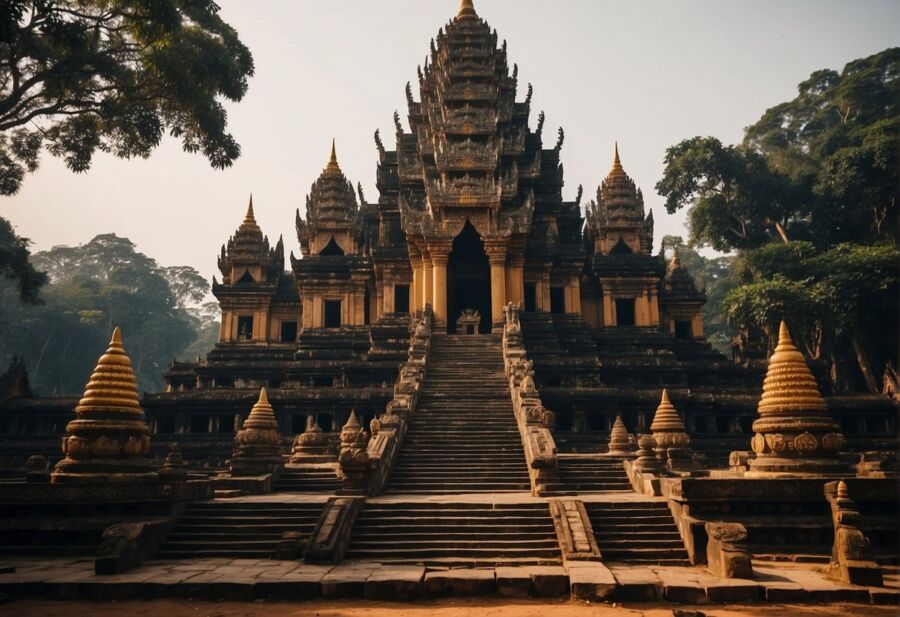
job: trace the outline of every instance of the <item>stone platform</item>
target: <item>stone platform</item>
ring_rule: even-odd
[[[824,578],[820,570],[810,565],[755,562],[756,580],[718,579],[701,568],[673,567],[642,567],[572,561],[563,566],[502,567],[477,569],[427,569],[422,566],[383,565],[370,562],[347,563],[336,566],[319,566],[290,561],[243,559],[212,559],[149,562],[131,573],[108,576],[95,576],[92,559],[31,559],[0,560],[0,590],[12,599],[37,598],[111,600],[166,598],[194,598],[243,601],[259,599],[300,600],[323,598],[362,598],[403,601],[440,596],[574,598],[585,600],[628,601],[662,601],[675,604],[719,604],[752,602],[827,603],[845,602],[863,604],[896,605],[900,599],[900,569],[887,570],[884,589],[842,585]]]

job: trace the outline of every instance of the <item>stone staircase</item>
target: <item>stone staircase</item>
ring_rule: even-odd
[[[270,559],[284,532],[300,532],[307,540],[320,516],[324,503],[293,503],[209,501],[190,504],[179,521],[166,538],[155,555],[155,559],[187,559],[221,557]]]
[[[622,459],[614,457],[582,457],[560,456],[558,460],[559,475],[563,490],[581,493],[586,492],[617,492],[624,491],[631,492],[632,488],[624,469]]]
[[[289,466],[284,468],[273,488],[273,492],[302,493],[327,493],[332,494],[341,488],[342,484],[333,465],[308,465],[306,466]]]
[[[679,533],[667,504],[661,501],[587,502],[585,504],[593,528],[594,534],[604,562],[655,565],[689,566],[690,562]]]
[[[523,449],[504,372],[500,337],[493,335],[435,335],[433,339],[428,373],[399,456],[393,468],[386,492],[410,494],[450,494],[530,491],[530,483]]]
[[[560,564],[560,554],[553,523],[546,503],[503,504],[481,503],[438,503],[430,502],[368,503],[357,517],[345,559],[386,563],[464,567]]]

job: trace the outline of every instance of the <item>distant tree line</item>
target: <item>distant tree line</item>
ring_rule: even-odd
[[[880,390],[880,374],[886,364],[898,361],[898,286],[897,211],[900,129],[900,47],[848,63],[841,73],[828,69],[815,72],[799,86],[798,97],[767,110],[761,119],[747,129],[742,144],[729,146],[712,137],[690,138],[666,150],[664,175],[656,187],[671,213],[688,206],[689,245],[736,252],[729,283],[718,286],[707,307],[707,323],[753,328],[765,335],[770,350],[774,347],[780,319],[787,319],[798,342],[809,356],[826,364],[835,390],[848,391],[861,387],[874,392]]]
[[[194,269],[186,266],[162,267],[153,259],[139,252],[130,240],[105,233],[80,246],[60,246],[31,256],[32,266],[48,280],[41,290],[39,304],[22,303],[17,285],[12,281],[0,279],[0,371],[4,370],[14,356],[22,357],[28,370],[32,388],[42,395],[80,395],[99,355],[105,350],[113,326],[121,326],[140,390],[160,391],[163,386],[162,375],[175,356],[191,358],[205,354],[214,344],[218,335],[218,308],[216,303],[204,303],[209,290],[208,282]]]

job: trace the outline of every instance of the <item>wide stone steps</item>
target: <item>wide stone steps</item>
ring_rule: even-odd
[[[485,566],[559,563],[560,556],[553,523],[546,504],[408,503],[369,504],[361,511],[355,523],[346,559],[392,563],[472,566],[481,565]]]
[[[304,503],[276,504],[261,502],[232,502],[214,501],[190,504],[181,518],[161,545],[156,555],[157,559],[172,559],[213,557],[270,558],[285,532],[296,532],[308,537],[316,525],[324,503]]]
[[[392,471],[386,493],[450,494],[530,491],[530,482],[520,435],[516,423],[504,370],[500,338],[495,336],[462,336],[436,335],[433,339],[426,377],[400,453]]]
[[[597,543],[604,561],[651,565],[690,565],[688,555],[666,502],[589,502],[585,503]]]
[[[608,492],[631,491],[632,488],[620,458],[608,457],[573,458],[561,457],[558,464],[559,474],[561,483],[565,490],[579,492]]]
[[[317,493],[333,493],[343,485],[333,469],[310,468],[304,469],[292,469],[286,468],[281,474],[274,487],[274,492]]]

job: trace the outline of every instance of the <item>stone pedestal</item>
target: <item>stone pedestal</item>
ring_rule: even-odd
[[[293,444],[290,460],[291,464],[320,463],[334,463],[337,457],[333,449],[330,439],[316,421],[305,432],[297,436]]]
[[[708,537],[707,544],[707,562],[710,573],[721,578],[753,579],[753,572],[750,553],[744,545],[747,538],[747,532],[744,526],[738,523],[711,522],[704,525]]]

